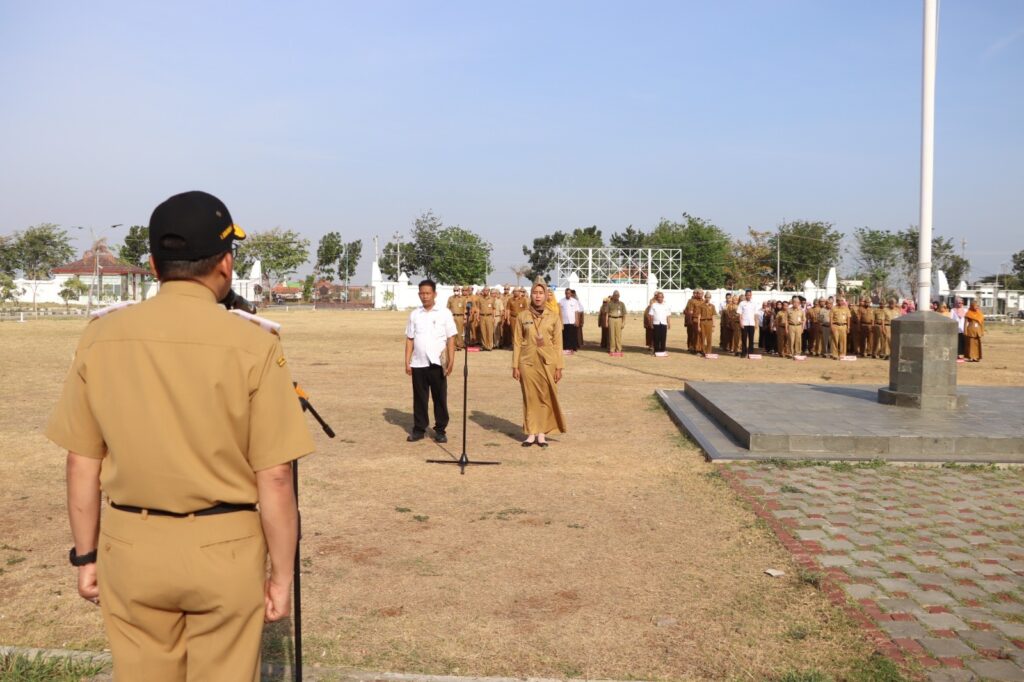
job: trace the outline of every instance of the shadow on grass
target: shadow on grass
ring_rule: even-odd
[[[389,424],[399,427],[406,432],[411,432],[414,420],[412,413],[392,408],[385,408],[383,411],[383,418]]]
[[[505,418],[475,410],[470,414],[469,419],[487,431],[496,432],[518,441],[522,432],[522,426]]]
[[[292,618],[288,617],[276,622],[265,625],[263,634],[262,653],[264,664],[270,664],[272,669],[261,676],[262,682],[292,680],[291,667],[294,663],[295,654],[292,627]]]

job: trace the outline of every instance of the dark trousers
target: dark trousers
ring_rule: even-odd
[[[749,355],[753,350],[754,344],[754,329],[756,328],[752,325],[742,327],[742,347],[741,354],[745,357]]]
[[[579,344],[579,337],[576,324],[564,324],[562,334],[563,350],[578,350]]]
[[[657,324],[652,325],[653,347],[654,352],[665,352],[667,336],[667,325]]]
[[[447,407],[447,380],[443,369],[440,365],[433,364],[423,368],[412,368],[412,381],[414,405],[414,433],[421,434],[425,432],[429,424],[428,413],[428,397],[433,400],[434,408],[435,432],[439,434],[444,433],[449,421],[449,415]]]

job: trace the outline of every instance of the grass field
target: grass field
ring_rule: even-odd
[[[521,398],[506,351],[470,354],[468,451],[472,457],[502,460],[502,466],[466,470],[423,463],[427,457],[456,457],[461,450],[462,357],[450,387],[451,443],[404,442],[411,423],[411,388],[401,366],[405,314],[389,312],[306,312],[279,313],[290,368],[339,437],[329,441],[316,429],[317,452],[302,463],[304,628],[307,661],[380,670],[453,674],[658,679],[761,680],[810,669],[841,679],[865,668],[872,650],[854,626],[807,581],[801,580],[789,557],[679,433],[652,397],[654,388],[681,386],[684,379],[885,384],[888,364],[876,361],[840,363],[825,360],[744,362],[728,357],[709,362],[677,352],[662,360],[635,351],[616,361],[591,346],[568,361],[560,396],[570,428],[545,451],[520,448]],[[105,645],[99,612],[78,597],[66,554],[70,541],[64,509],[63,454],[41,436],[83,322],[47,321],[1,324],[0,452],[4,462],[3,512],[0,523],[0,644],[101,650]],[[961,383],[1024,385],[1024,334],[1008,327],[986,336],[985,362],[961,367]],[[287,656],[287,628],[278,626],[267,631],[267,659]],[[643,330],[635,317],[626,326],[626,343],[639,351]],[[670,353],[685,342],[678,320],[669,334]],[[767,568],[785,569],[787,577],[773,580],[762,573]],[[596,338],[591,317],[586,328],[590,342]]]

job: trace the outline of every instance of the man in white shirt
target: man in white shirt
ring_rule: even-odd
[[[575,296],[575,292],[571,289],[567,288],[565,291],[565,296],[559,303],[563,328],[562,334],[563,338],[563,351],[575,352],[578,348],[577,316],[579,312],[582,312],[582,307],[578,300]]]
[[[439,443],[448,442],[445,431],[449,421],[447,405],[447,378],[453,370],[455,359],[455,340],[457,330],[452,313],[448,310],[435,307],[436,284],[430,279],[419,282],[419,296],[422,306],[412,311],[406,328],[405,365],[406,374],[412,377],[414,405],[414,427],[406,441],[412,442],[423,440],[428,424],[428,398],[434,400],[435,440]]]
[[[741,358],[747,358],[753,349],[754,335],[754,330],[757,325],[757,314],[760,307],[752,301],[752,291],[746,288],[743,298],[739,303],[738,308],[738,312],[742,329],[742,337]]]
[[[650,305],[648,314],[651,319],[653,349],[655,356],[666,356],[666,351],[667,331],[670,325],[670,318],[671,312],[669,306],[664,303],[664,293],[658,290],[655,295],[655,301]]]

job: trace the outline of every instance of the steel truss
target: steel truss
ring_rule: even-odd
[[[666,289],[684,289],[682,268],[683,250],[678,248],[622,248],[608,247],[594,248],[572,247],[557,247],[555,251],[555,265],[556,279],[559,286],[566,286],[572,273],[576,273],[579,282],[602,284],[647,284],[649,272],[655,279],[658,287]]]

